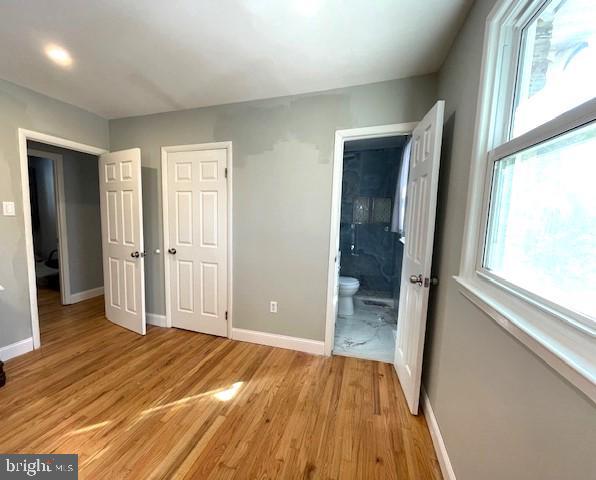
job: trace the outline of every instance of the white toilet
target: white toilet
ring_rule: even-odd
[[[338,314],[342,316],[351,316],[354,312],[354,306],[353,297],[358,290],[360,285],[358,278],[339,276],[338,309]]]

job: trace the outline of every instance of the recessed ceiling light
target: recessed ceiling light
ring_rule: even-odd
[[[63,48],[56,45],[48,45],[45,49],[46,55],[55,63],[63,67],[68,67],[72,64],[73,60],[68,51]]]

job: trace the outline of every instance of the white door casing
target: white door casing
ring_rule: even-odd
[[[229,148],[197,148],[180,151],[166,151],[167,185],[167,207],[166,262],[169,303],[168,312],[172,326],[213,335],[228,336],[228,324],[226,316],[228,299],[228,253],[227,184],[226,173]]]
[[[140,149],[135,148],[127,150],[100,155],[99,169],[104,282],[105,307],[106,317],[114,323],[143,335],[146,334],[144,267],[144,248],[142,222],[141,157]]]
[[[338,279],[340,269],[339,242],[342,187],[344,144],[348,141],[406,135],[410,136],[418,122],[409,123],[383,125],[339,130],[335,131],[335,140],[333,166],[331,215],[330,219],[329,254],[327,276],[327,298],[324,351],[325,355],[331,355],[334,344],[335,323],[337,316],[338,295],[339,285]]]
[[[418,412],[429,290],[431,283],[431,267],[433,247],[443,122],[444,110],[444,101],[438,101],[413,131],[407,194],[404,254],[403,258],[395,357],[395,367],[410,410],[414,415]]]

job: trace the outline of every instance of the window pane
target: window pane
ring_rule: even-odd
[[[596,123],[592,123],[544,143],[495,162],[484,263],[486,269],[507,281],[569,310],[586,315],[596,322]]]
[[[512,136],[516,137],[591,99],[596,96],[596,6],[594,0],[552,0],[546,8],[524,29],[513,119]]]

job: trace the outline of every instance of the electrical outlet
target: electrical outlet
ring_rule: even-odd
[[[278,305],[277,301],[271,301],[270,304],[270,313],[277,313],[278,311]]]
[[[3,215],[6,216],[15,216],[15,203],[11,201],[3,201],[2,203],[2,207]]]

